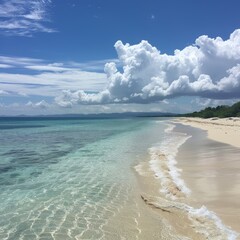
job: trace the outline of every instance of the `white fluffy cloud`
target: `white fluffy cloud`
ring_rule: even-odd
[[[35,108],[39,108],[44,109],[49,107],[50,105],[44,100],[41,101],[36,103],[34,103],[30,101],[26,104],[26,106]]]
[[[196,108],[192,111],[196,110],[200,110],[207,107],[216,107],[222,105],[229,105],[229,106],[234,104],[235,103],[239,101],[239,99],[216,99],[200,98],[198,97],[191,100],[191,105],[192,105]]]
[[[107,74],[108,84],[106,88],[97,93],[88,93],[80,90],[74,91],[64,91],[55,101],[62,106],[69,106],[74,103],[89,104],[124,103],[148,103],[181,96],[196,96],[214,99],[228,99],[240,97],[240,29],[236,29],[226,41],[219,37],[214,39],[204,35],[197,38],[194,45],[188,46],[182,50],[175,50],[174,55],[161,54],[159,50],[146,41],[142,41],[136,45],[123,44],[121,41],[116,41],[115,46],[122,68],[118,69],[115,62],[110,62],[105,65],[105,73]]]

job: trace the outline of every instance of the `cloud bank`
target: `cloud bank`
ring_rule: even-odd
[[[86,91],[98,92],[105,87],[107,79],[105,73],[103,73],[103,69],[106,62],[109,62],[109,59],[97,61],[83,62],[85,63],[77,62],[50,62],[43,59],[40,59],[21,57],[0,56],[0,97],[2,95],[1,91],[6,91],[10,96],[15,96],[19,95],[27,97],[34,96],[51,97],[53,98],[59,95],[63,90],[68,89],[72,91],[80,88]],[[110,61],[118,62],[116,60],[112,59]],[[20,69],[22,72],[18,73]]]
[[[195,44],[188,46],[182,50],[175,50],[174,55],[161,54],[159,50],[146,41],[142,41],[136,45],[124,44],[120,41],[117,41],[114,46],[118,55],[122,68],[117,68],[116,62],[110,62],[105,65],[105,71],[108,81],[107,87],[98,93],[91,93],[80,90],[74,91],[65,90],[61,95],[56,98],[56,102],[61,106],[70,106],[77,103],[84,104],[99,104],[122,103],[149,103],[182,96],[195,96],[213,99],[231,99],[240,97],[240,29],[236,29],[227,40],[223,40],[221,37],[213,38],[203,35],[196,39]]]

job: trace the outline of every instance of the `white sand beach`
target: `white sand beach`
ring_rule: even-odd
[[[236,147],[240,147],[240,118],[224,118],[223,119],[217,118],[204,119],[200,118],[180,118],[176,119],[176,122],[180,122],[180,123],[205,130],[207,130],[209,138],[214,140],[217,141],[229,144]]]

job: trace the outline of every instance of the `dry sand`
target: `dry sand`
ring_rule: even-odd
[[[214,140],[217,141],[232,145],[232,146],[239,147],[240,149],[240,118],[225,118],[221,119],[217,118],[204,119],[200,118],[177,118],[176,121],[186,125],[190,125],[190,126],[199,128],[205,130],[207,130],[209,138]]]

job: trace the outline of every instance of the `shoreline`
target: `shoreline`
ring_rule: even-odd
[[[228,145],[210,140],[206,135],[206,131],[203,131],[196,127],[192,128],[187,124],[182,124],[178,119],[174,121],[170,120],[165,123],[173,124],[173,128],[167,128],[166,137],[163,141],[167,141],[167,145],[163,145],[156,146],[156,150],[153,155],[150,148],[150,159],[139,163],[135,168],[138,175],[139,184],[141,191],[141,197],[146,206],[163,218],[167,220],[179,235],[196,239],[206,239],[210,237],[213,239],[238,239],[240,230],[236,223],[240,206],[237,200],[240,192],[235,190],[238,184],[231,181],[238,170],[240,170],[240,165],[236,159],[231,159],[231,155],[227,158],[222,158],[218,163],[217,154],[219,149],[220,155],[225,151],[224,146],[228,152],[226,154],[238,149]],[[176,133],[178,137],[184,138],[184,133],[187,139],[191,135],[190,140],[184,141],[179,146],[177,143],[172,147],[176,147],[177,151],[173,159],[171,155],[175,150],[171,151],[167,150],[166,155],[167,159],[163,158],[168,143],[168,137],[172,138]],[[180,174],[178,180],[185,182],[187,187],[191,192],[189,196],[184,193],[184,184],[176,185],[174,177],[171,181],[175,186],[167,186],[167,191],[171,191],[172,195],[166,192],[166,184],[162,182],[165,179],[170,179],[169,173],[174,172]],[[209,151],[209,143],[212,148],[210,156],[205,156]],[[197,158],[195,155],[198,145],[200,154]],[[176,164],[176,169],[171,163],[175,158]],[[154,160],[154,168],[159,169],[159,174],[152,168]],[[229,169],[232,163],[238,168]],[[181,194],[175,194],[177,189]],[[236,127],[229,124],[231,128]],[[220,123],[221,129],[223,123]],[[202,145],[199,146],[200,141]]]
[[[191,118],[185,117],[181,118],[173,119],[173,123],[179,123],[193,127],[199,128],[208,132],[208,138],[213,140],[227,144],[240,148],[240,143],[239,139],[240,135],[240,118],[233,117],[227,118],[221,118],[223,119],[217,118],[204,119],[200,118]]]
[[[178,128],[177,129],[192,135],[188,142],[182,146],[176,158],[178,167],[182,169],[181,176],[191,191],[191,194],[188,200],[189,200],[191,206],[196,206],[205,205],[209,210],[214,212],[221,220],[226,227],[228,226],[239,234],[240,232],[240,228],[238,223],[238,219],[240,215],[240,204],[238,200],[240,196],[240,190],[238,187],[240,183],[240,177],[239,173],[240,169],[240,164],[239,159],[240,149],[230,144],[227,144],[222,141],[218,141],[209,138],[207,132],[201,129],[187,125],[177,124]],[[239,239],[240,235],[236,238]]]

